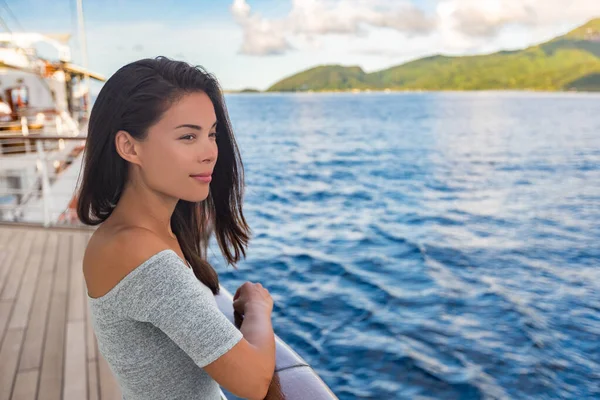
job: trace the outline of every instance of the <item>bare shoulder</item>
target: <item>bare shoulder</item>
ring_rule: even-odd
[[[83,262],[83,271],[89,296],[93,298],[101,297],[110,291],[113,287],[138,266],[155,254],[169,248],[168,244],[151,231],[137,227],[126,227],[128,228],[97,230],[92,236],[85,251]]]

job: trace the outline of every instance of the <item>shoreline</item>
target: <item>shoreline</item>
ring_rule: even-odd
[[[492,93],[500,93],[504,94],[513,93],[526,94],[524,93],[545,94],[599,95],[600,91],[586,91],[564,90],[548,90],[526,89],[488,89],[470,90],[448,89],[430,90],[417,90],[350,90],[344,91],[338,90],[326,91],[328,90],[316,91],[259,91],[253,92],[229,90],[224,90],[223,94],[250,95],[266,95],[270,94],[277,95],[288,94],[309,95],[332,94],[350,94],[354,95],[373,94],[404,94],[427,93],[450,93],[469,94]]]

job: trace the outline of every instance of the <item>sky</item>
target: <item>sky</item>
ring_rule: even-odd
[[[235,90],[246,88],[265,89],[279,80],[305,69],[325,64],[358,65],[368,72],[382,69],[421,57],[436,54],[462,55],[488,53],[503,49],[518,49],[547,40],[564,33],[600,15],[600,0],[283,0],[83,0],[83,5],[89,68],[108,77],[120,67],[138,59],[162,55],[202,66],[217,77],[224,89]],[[12,32],[73,33],[71,43],[74,61],[81,63],[80,40],[78,36],[76,0],[0,0],[0,16]]]

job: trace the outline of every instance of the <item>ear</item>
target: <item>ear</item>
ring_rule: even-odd
[[[141,165],[141,160],[139,159],[138,150],[139,150],[138,143],[129,133],[123,130],[117,132],[115,139],[115,145],[117,153],[124,159],[134,164]]]

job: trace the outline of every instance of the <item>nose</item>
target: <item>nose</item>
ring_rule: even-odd
[[[198,153],[198,157],[200,162],[205,163],[215,163],[218,156],[218,148],[217,143],[213,140],[207,138],[200,142]]]

